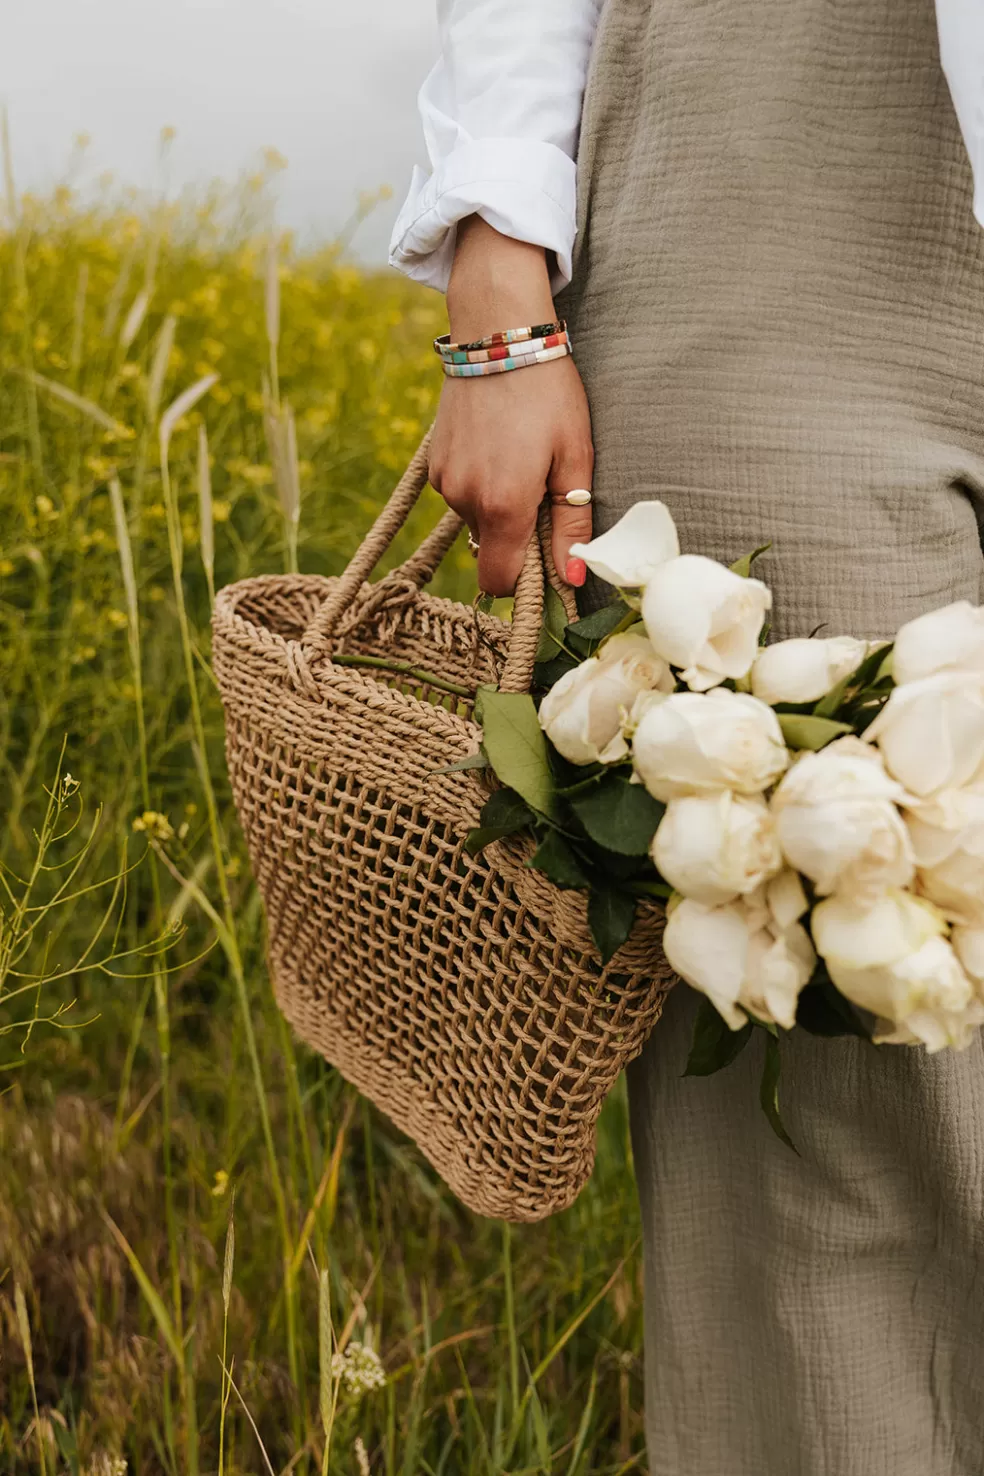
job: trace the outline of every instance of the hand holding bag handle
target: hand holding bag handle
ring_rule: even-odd
[[[336,626],[406,521],[427,482],[431,430],[428,430],[399,483],[335,586],[316,613],[302,639],[302,648],[307,661],[330,657]],[[516,589],[508,655],[499,684],[502,691],[529,691],[543,612],[544,574],[560,597],[570,620],[577,617],[572,590],[558,578],[550,547],[550,509],[546,500],[540,510],[537,530],[531,538]],[[377,589],[421,588],[432,580],[437,568],[465,525],[459,515],[449,510],[412,556],[380,581]]]

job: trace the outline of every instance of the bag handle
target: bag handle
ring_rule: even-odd
[[[390,497],[332,591],[319,608],[300,642],[308,660],[329,655],[338,622],[403,526],[427,483],[431,426]],[[573,591],[559,579],[551,553],[549,503],[543,502],[538,519],[538,527],[531,538],[516,589],[507,657],[499,684],[501,690],[521,692],[529,690],[542,619],[545,577],[560,596],[569,618],[577,618]],[[463,518],[449,509],[415,552],[379,583],[395,587],[423,588],[430,581],[464,525]]]

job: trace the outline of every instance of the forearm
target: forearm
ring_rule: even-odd
[[[476,214],[459,223],[454,259],[447,294],[449,320],[452,337],[457,340],[471,340],[502,329],[552,321],[555,312],[544,248],[515,240],[501,234]]]
[[[582,99],[601,0],[439,0],[441,58],[421,88],[420,104],[432,174],[418,170],[394,228],[390,259],[394,267],[446,291],[454,251],[456,227],[476,213],[503,234],[547,249],[555,288],[570,280],[575,224],[575,160]]]

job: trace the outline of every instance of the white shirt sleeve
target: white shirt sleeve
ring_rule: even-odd
[[[437,0],[441,57],[421,88],[419,101],[432,173],[414,169],[410,191],[398,217],[391,240],[390,262],[405,274],[445,291],[454,254],[457,222],[475,212],[503,234],[548,248],[556,254],[555,291],[570,280],[576,209],[575,160],[582,99],[592,45],[603,0]]]
[[[555,291],[570,281],[576,210],[575,163],[581,106],[591,51],[603,0],[437,0],[441,57],[421,88],[419,101],[432,173],[414,169],[410,190],[393,230],[389,262],[409,276],[445,291],[454,254],[457,221],[476,212],[503,234],[553,250],[557,264],[552,283]],[[941,60],[974,173],[974,214],[984,226],[984,0],[936,0]]]
[[[936,0],[936,7],[941,59],[974,174],[974,213],[979,223],[984,226],[984,0]]]

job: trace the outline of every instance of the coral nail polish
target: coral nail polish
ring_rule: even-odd
[[[587,568],[583,559],[576,557],[570,557],[567,562],[565,570],[565,576],[568,583],[576,588],[583,585],[586,578]]]

